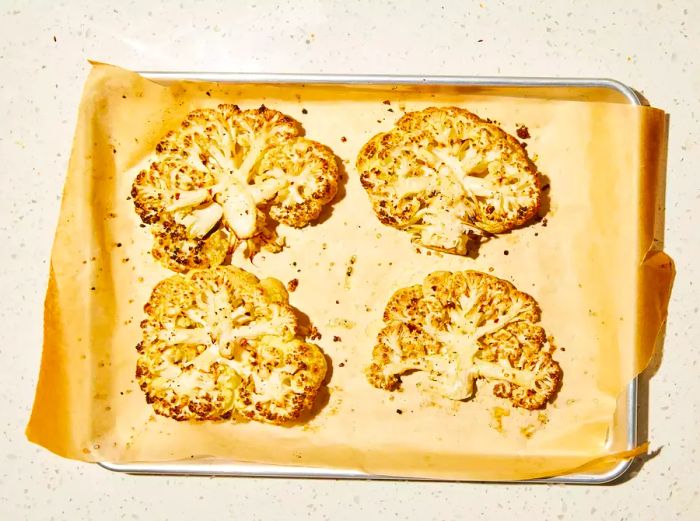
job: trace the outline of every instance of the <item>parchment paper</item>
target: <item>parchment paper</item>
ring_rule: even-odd
[[[113,66],[95,63],[84,90],[52,256],[46,303],[43,358],[34,408],[27,432],[29,439],[63,456],[86,461],[149,462],[199,458],[345,468],[392,475],[493,480],[525,479],[577,471],[630,456],[621,437],[613,435],[617,397],[647,364],[666,313],[673,272],[672,261],[654,246],[658,188],[664,175],[665,114],[656,109],[615,104],[469,94],[460,89],[180,83],[165,87]],[[300,280],[291,300],[323,334],[319,344],[333,363],[327,393],[306,424],[283,427],[253,423],[181,423],[155,415],[135,382],[134,373],[143,307],[155,282],[172,274],[150,258],[150,231],[140,226],[129,196],[130,184],[162,135],[191,110],[231,101],[246,109],[264,104],[299,119],[307,136],[331,146],[344,166],[347,180],[335,203],[318,224],[302,230],[280,229],[289,246],[280,254],[262,253],[251,263],[235,255],[233,262],[257,275]],[[414,247],[405,233],[381,225],[372,212],[353,165],[356,153],[369,137],[392,126],[404,110],[455,104],[498,122],[513,134],[517,124],[526,124],[532,137],[525,142],[548,187],[543,220],[484,244],[470,257],[443,255]],[[404,378],[404,392],[390,393],[370,387],[362,372],[370,357],[384,305],[395,289],[419,282],[427,273],[436,270],[478,269],[504,278],[535,297],[543,309],[543,325],[559,347],[555,355],[564,370],[563,386],[555,402],[543,413],[518,410],[491,395],[485,384],[471,402],[431,402],[417,389],[420,373]],[[498,421],[493,411],[497,405],[511,412]],[[352,277],[345,274],[352,256],[356,256]]]

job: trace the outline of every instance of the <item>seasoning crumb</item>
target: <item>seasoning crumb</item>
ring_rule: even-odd
[[[314,340],[320,340],[322,337],[321,333],[318,330],[315,326],[312,326],[311,329],[309,336],[309,339]]]
[[[340,336],[334,335],[333,337],[333,341],[335,342],[339,342],[341,341],[341,337]]]
[[[394,110],[391,108],[386,109],[389,111],[387,112],[392,112],[393,114]]]
[[[547,217],[546,219],[545,217],[542,221],[542,225],[543,227],[547,227],[548,223]]]
[[[340,304],[339,300],[336,300],[335,302],[336,304]]]
[[[96,290],[96,287],[92,286],[94,287],[91,287],[91,290],[94,291]]]
[[[404,413],[403,412],[401,409],[396,409],[396,413],[400,415]]]
[[[509,256],[509,250],[504,250],[503,254],[507,256],[508,254]]]
[[[354,269],[353,267],[357,259],[357,255],[352,255],[349,260],[348,267],[347,265],[346,272],[346,277],[348,277],[352,276]]]
[[[341,137],[341,142],[345,143],[346,141],[347,143],[347,138],[344,136]]]
[[[210,91],[206,91],[205,93],[207,96],[211,96],[211,92]]]
[[[522,139],[529,139],[531,136],[528,127],[524,125],[518,125],[516,129],[517,136]]]
[[[305,115],[308,114],[308,110],[304,108],[303,107],[301,113]]]
[[[342,367],[341,368],[345,366],[345,363],[344,362],[340,362],[338,365],[340,366],[338,367]]]
[[[299,283],[298,279],[295,278],[290,280],[287,284],[287,288],[289,292],[294,292],[297,288]]]
[[[510,410],[497,406],[491,410],[491,412],[493,421],[490,426],[499,432],[503,433],[503,417],[510,415]]]
[[[534,425],[530,424],[523,427],[521,427],[520,431],[522,435],[528,439],[532,437],[536,430]]]
[[[384,100],[382,103],[385,105],[389,105],[391,104],[390,100]]]

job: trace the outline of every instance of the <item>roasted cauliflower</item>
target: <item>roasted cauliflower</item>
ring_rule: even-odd
[[[300,414],[311,407],[326,375],[325,357],[318,347],[305,341],[296,334],[297,319],[288,302],[288,295],[282,283],[275,279],[258,280],[255,276],[239,268],[222,266],[210,269],[175,275],[158,283],[144,308],[147,318],[141,323],[142,339],[137,348],[138,354],[136,376],[139,384],[156,413],[179,420],[201,420],[248,419],[279,424],[299,418]]]
[[[483,379],[493,383],[493,392],[497,396],[509,399],[514,406],[529,409],[540,409],[553,399],[558,390],[562,376],[561,367],[552,358],[553,349],[548,343],[543,328],[537,324],[540,318],[539,306],[532,297],[518,290],[508,282],[480,272],[467,271],[463,272],[435,272],[427,276],[422,284],[400,289],[388,301],[383,317],[386,326],[380,331],[366,375],[371,384],[384,390],[397,390],[401,384],[401,375],[413,371],[428,372],[429,388],[443,396],[455,400],[464,400],[475,396],[477,380]]]
[[[206,268],[219,265],[237,244],[244,242],[250,257],[263,246],[277,252],[283,244],[275,232],[275,223],[282,223],[294,227],[304,227],[318,217],[323,207],[335,197],[339,180],[338,167],[331,149],[301,136],[297,122],[282,113],[262,106],[258,109],[241,111],[236,105],[220,105],[215,109],[195,110],[186,117],[178,130],[169,132],[156,147],[156,157],[149,167],[139,173],[133,183],[131,193],[137,213],[145,224],[151,225],[154,238],[153,255],[168,268],[182,272],[195,268]]]
[[[369,196],[374,211],[382,223],[412,233],[414,241],[426,247],[462,255],[466,254],[469,238],[506,232],[524,224],[536,215],[540,205],[540,185],[536,168],[519,142],[498,127],[461,108],[453,107],[440,108],[432,107],[422,111],[406,113],[389,132],[380,133],[369,140],[359,152],[356,163],[362,184]]]

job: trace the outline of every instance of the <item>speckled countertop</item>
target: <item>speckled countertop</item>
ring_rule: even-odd
[[[618,519],[641,520],[700,519],[700,486],[697,479],[700,455],[700,386],[696,345],[700,322],[697,282],[700,239],[697,212],[700,208],[700,62],[700,4],[692,0],[628,2],[624,0],[435,2],[266,1],[236,2],[237,7],[218,8],[213,1],[158,2],[52,1],[3,1],[0,7],[0,148],[3,185],[0,218],[1,267],[0,390],[0,519],[174,519],[212,515],[232,519],[386,519],[419,517],[423,519]],[[358,73],[393,73],[613,77],[641,90],[652,103],[671,113],[667,193],[666,250],[676,259],[678,271],[661,365],[658,360],[643,378],[649,382],[649,436],[658,455],[638,464],[623,481],[611,487],[319,481],[271,479],[199,479],[120,476],[90,465],[63,460],[27,443],[23,433],[31,406],[40,356],[42,308],[51,245],[81,89],[88,70],[88,57],[134,69]]]

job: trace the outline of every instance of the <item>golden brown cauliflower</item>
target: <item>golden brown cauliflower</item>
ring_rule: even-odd
[[[366,372],[371,384],[382,389],[395,390],[400,387],[402,374],[417,370],[427,372],[431,389],[445,397],[456,400],[464,400],[475,396],[477,379],[482,378],[494,383],[493,391],[496,396],[510,399],[514,406],[530,409],[544,408],[558,391],[562,375],[561,367],[551,356],[553,349],[547,342],[544,330],[539,326],[540,312],[535,300],[508,282],[480,272],[467,271],[463,272],[435,272],[427,276],[422,284],[400,289],[389,300],[383,316],[385,327],[379,332],[371,363]]]
[[[457,254],[466,254],[469,238],[485,234],[496,234],[506,232],[524,224],[536,215],[540,205],[540,185],[536,168],[519,142],[498,127],[461,108],[453,107],[440,108],[432,107],[421,111],[408,113],[401,117],[391,131],[376,135],[365,144],[358,154],[356,165],[375,212],[382,223],[412,233],[414,241],[424,246]]]
[[[299,124],[288,116],[263,106],[258,109],[241,111],[236,105],[220,105],[215,109],[195,110],[186,117],[178,130],[169,132],[157,146],[155,160],[137,175],[131,191],[137,213],[144,223],[151,225],[154,238],[153,255],[168,268],[178,271],[219,265],[239,242],[245,242],[248,254],[253,255],[262,245],[275,252],[283,246],[275,231],[275,222],[295,227],[304,227],[319,216],[322,209],[336,195],[339,176],[335,157],[328,147],[300,136]]]
[[[297,319],[288,302],[288,295],[282,283],[274,278],[261,280],[239,268],[221,266],[184,275],[179,274],[158,282],[145,308],[147,318],[141,323],[142,341],[136,346],[139,353],[136,372],[138,383],[157,413],[178,420],[215,420],[243,418],[279,424],[297,419],[303,411],[311,407],[326,374],[325,356],[317,346],[306,342],[296,334]]]

